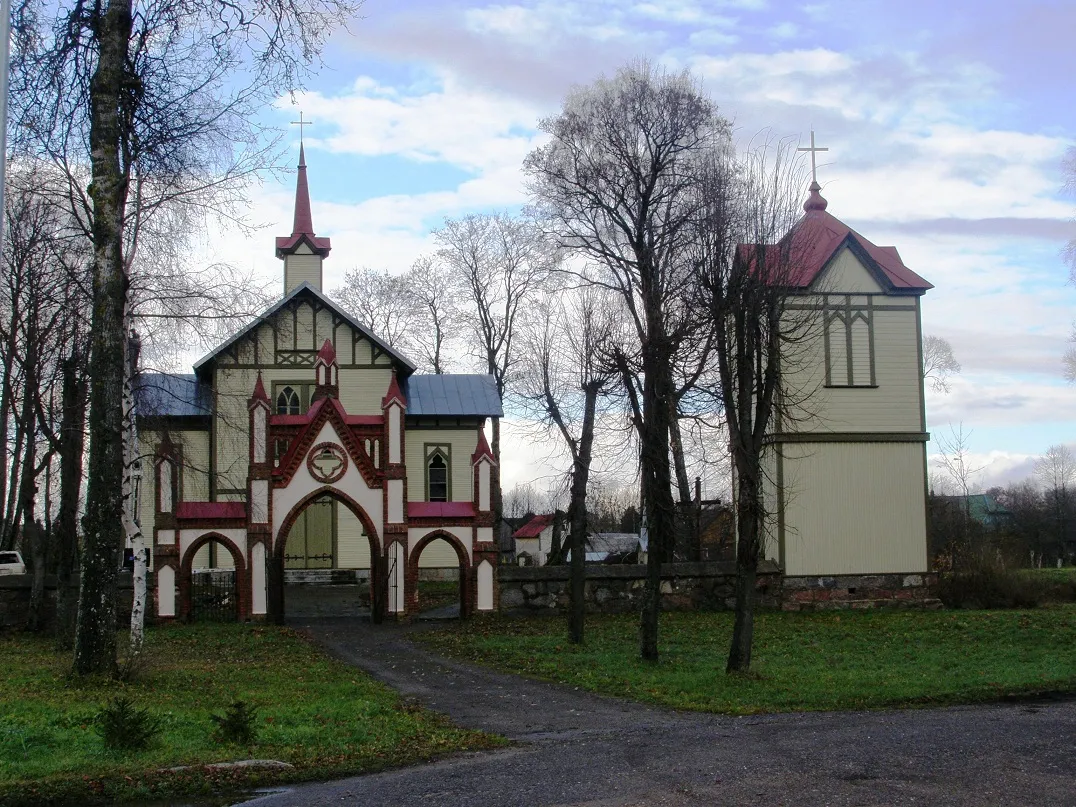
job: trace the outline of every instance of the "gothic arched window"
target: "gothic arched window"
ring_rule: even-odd
[[[297,415],[301,413],[301,405],[298,393],[290,386],[286,386],[279,391],[276,403],[277,414],[286,415]]]
[[[427,499],[431,502],[448,502],[448,466],[445,456],[439,451],[434,451],[427,461]]]

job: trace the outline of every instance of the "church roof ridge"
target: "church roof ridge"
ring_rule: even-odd
[[[221,352],[248,334],[255,328],[270,318],[285,305],[297,296],[304,293],[311,294],[335,313],[340,316],[391,357],[409,373],[413,373],[418,367],[399,351],[387,343],[321,291],[304,281],[259,315],[255,317],[234,335],[205,355],[192,366],[197,374]]]

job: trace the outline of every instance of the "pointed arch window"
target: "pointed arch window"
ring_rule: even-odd
[[[301,413],[301,399],[299,393],[291,386],[285,386],[279,390],[276,400],[276,408],[277,414],[284,415],[297,415]]]
[[[827,299],[824,315],[825,341],[826,387],[851,387],[872,388],[877,386],[875,362],[874,327],[874,312],[871,299],[868,295],[864,301],[852,295],[834,295]]]
[[[436,446],[427,446],[426,455],[426,483],[427,501],[434,502],[448,502],[450,497],[449,482],[450,457],[446,447]]]

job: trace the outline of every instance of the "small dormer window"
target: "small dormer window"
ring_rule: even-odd
[[[277,414],[284,415],[297,415],[301,413],[301,401],[298,392],[290,386],[285,386],[278,393],[276,402]]]
[[[431,502],[448,502],[448,464],[443,453],[436,451],[430,455],[427,464],[427,499]]]

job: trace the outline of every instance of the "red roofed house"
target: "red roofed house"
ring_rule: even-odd
[[[234,576],[238,618],[284,618],[284,582],[301,578],[369,579],[374,618],[416,610],[419,567],[459,569],[461,613],[494,609],[498,548],[494,541],[492,504],[499,473],[483,433],[486,418],[502,416],[501,403],[491,376],[418,374],[413,363],[322,293],[322,266],[331,249],[330,239],[314,234],[304,152],[300,150],[292,235],[276,238],[275,253],[283,263],[283,298],[196,364],[192,376],[141,373],[136,396],[144,467],[139,509],[142,529],[151,540],[158,617],[186,617],[199,606],[191,591],[196,569],[216,569]]]
[[[792,284],[796,298],[789,307],[818,317],[804,355],[784,368],[783,393],[792,415],[773,422],[765,495],[770,521],[765,551],[791,577],[879,574],[920,575],[928,570],[926,520],[926,427],[922,370],[921,296],[933,286],[905,266],[895,248],[877,246],[827,212],[817,181],[812,183],[804,215],[785,238],[793,259]]]
[[[517,559],[525,553],[533,561],[534,565],[541,566],[545,564],[552,549],[552,541],[556,521],[554,513],[536,515],[512,534],[515,545]]]

